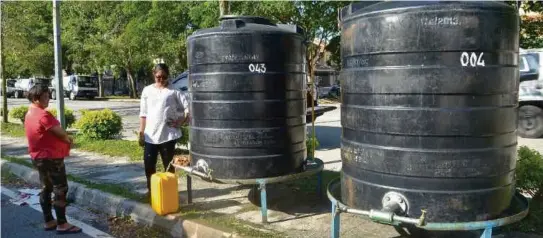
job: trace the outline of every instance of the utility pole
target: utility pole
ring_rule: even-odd
[[[4,25],[5,27],[4,20],[5,16],[4,11],[4,2],[0,0],[0,77],[2,81],[2,92],[3,102],[2,111],[3,123],[8,123],[8,117],[7,94],[7,81],[4,76],[5,53],[4,48],[4,40],[5,30]]]
[[[66,129],[66,125],[64,113],[64,98],[63,85],[62,62],[61,40],[60,15],[60,0],[53,0],[53,8],[54,40],[54,44],[55,72],[55,79],[54,79],[56,83],[55,88],[57,104],[56,103],[57,112],[57,116],[62,128]]]

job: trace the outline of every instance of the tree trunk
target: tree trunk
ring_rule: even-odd
[[[115,76],[113,76],[112,79],[111,96],[112,94],[114,97],[115,93],[115,82],[116,84]]]
[[[231,14],[230,13],[230,9],[229,2],[225,0],[219,0],[220,14],[221,17],[225,15]]]
[[[7,80],[4,76],[4,66],[5,60],[4,58],[5,52],[3,47],[4,43],[4,34],[5,30],[4,28],[5,24],[3,24],[4,18],[6,16],[2,16],[3,8],[3,3],[4,2],[0,3],[0,21],[2,21],[2,23],[0,27],[0,78],[2,81],[2,95],[3,99],[2,108],[2,112],[3,122],[6,123],[8,122],[8,116],[7,95]]]
[[[129,66],[126,67],[128,82],[129,80],[130,93],[131,91],[130,96],[132,98],[137,98],[137,93],[135,81]]]
[[[99,97],[104,97],[104,92],[103,77],[101,72],[98,72],[98,78],[99,90],[98,95],[99,93]]]

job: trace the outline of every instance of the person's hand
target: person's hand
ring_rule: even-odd
[[[138,140],[138,144],[143,147],[144,145],[144,132],[140,131],[139,133]]]
[[[168,126],[175,128],[179,128],[181,124],[181,120],[170,120],[167,122]]]
[[[182,124],[184,126],[189,125],[190,119],[191,121],[190,114],[188,114],[185,118],[185,119]]]
[[[68,139],[71,146],[72,145],[74,141],[73,137],[69,136],[68,135]]]

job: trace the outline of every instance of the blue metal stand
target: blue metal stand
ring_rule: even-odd
[[[382,217],[371,215],[375,213],[382,213],[382,210],[371,210],[367,211],[350,208],[335,197],[339,194],[339,178],[333,180],[328,184],[327,193],[328,198],[331,202],[331,213],[332,217],[331,222],[331,238],[339,238],[340,226],[340,213],[344,212],[354,214],[361,215],[382,224],[397,225],[401,223],[414,225],[417,228],[429,231],[467,231],[484,230],[480,237],[481,238],[492,238],[492,228],[515,223],[527,216],[529,208],[529,201],[521,194],[519,192],[515,193],[511,206],[516,211],[501,215],[502,217],[492,220],[481,221],[463,222],[450,223],[428,222],[423,219],[425,213],[423,210],[423,215],[418,219],[393,215],[390,216],[389,221],[388,220],[383,223]]]
[[[265,180],[257,180],[257,181],[259,185],[258,189],[260,190],[261,209],[262,223],[268,223],[267,218],[267,200],[266,185]]]
[[[340,224],[340,218],[339,214],[340,214],[337,204],[337,201],[332,201],[332,219],[331,234],[331,238],[339,238]]]
[[[480,238],[491,238],[492,236],[492,227],[489,227],[485,228],[485,229]]]

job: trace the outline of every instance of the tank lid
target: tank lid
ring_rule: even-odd
[[[305,30],[301,27],[297,25],[287,24],[277,24],[277,27],[285,30],[288,31],[295,33],[302,34],[302,36],[305,32]]]
[[[305,30],[299,26],[287,24],[276,24],[266,18],[258,16],[225,15],[225,16],[220,17],[220,22],[218,27],[200,29],[194,32],[189,38],[190,39],[210,34],[244,34],[248,33],[252,34],[257,33],[269,33],[290,34],[288,35],[296,34],[303,38]]]
[[[249,16],[229,15],[225,15],[219,18],[221,28],[238,28],[246,25],[247,24],[255,24],[264,25],[277,26],[268,19],[262,17],[256,16]]]

